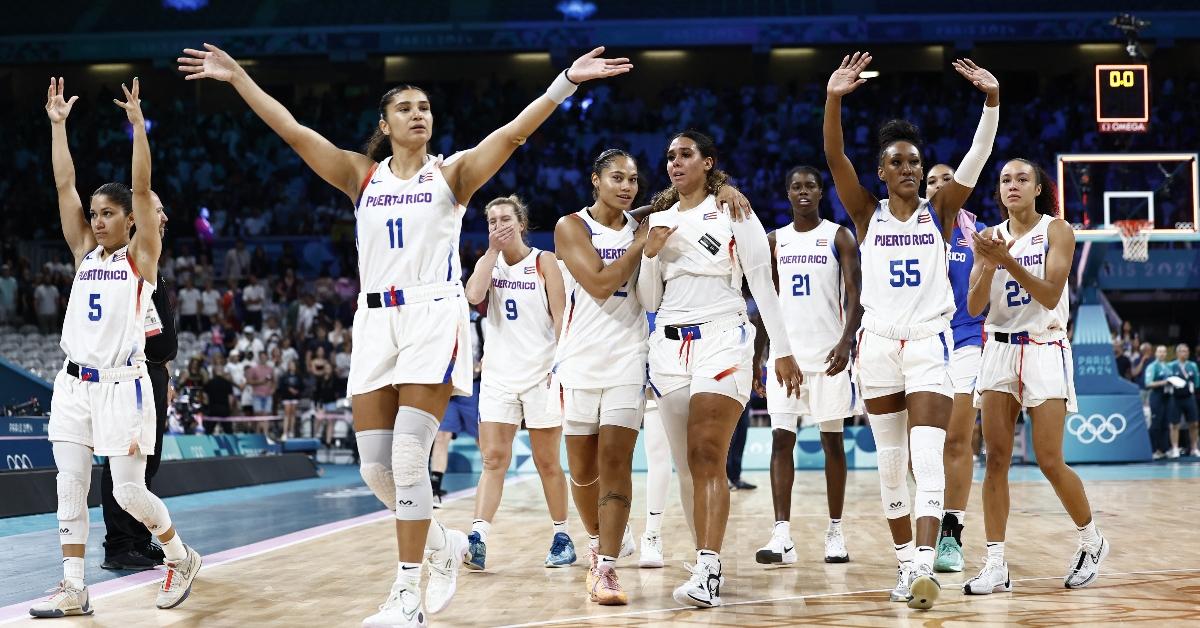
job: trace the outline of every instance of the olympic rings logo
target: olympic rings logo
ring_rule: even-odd
[[[24,470],[33,468],[33,463],[27,454],[22,454],[10,455],[12,454],[6,456],[6,462],[8,470]]]
[[[1068,417],[1066,424],[1067,431],[1076,437],[1081,444],[1089,444],[1096,442],[1107,444],[1114,442],[1117,436],[1126,430],[1128,422],[1124,415],[1117,413],[1105,416],[1101,414],[1091,414],[1085,418],[1082,414],[1075,413]]]

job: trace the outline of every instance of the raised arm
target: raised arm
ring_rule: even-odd
[[[982,115],[970,148],[955,172],[952,180],[936,192],[931,201],[941,220],[945,237],[949,238],[957,219],[958,211],[971,193],[991,152],[997,130],[999,114],[999,87],[997,79],[987,70],[978,66],[970,58],[953,61],[954,69],[987,95]]]
[[[492,272],[502,250],[516,235],[515,227],[506,226],[489,233],[489,246],[486,252],[477,262],[464,287],[466,297],[469,303],[474,305],[482,302],[486,299],[491,286]]]
[[[846,316],[842,336],[826,358],[827,368],[826,374],[832,376],[842,371],[849,363],[851,351],[854,343],[854,336],[857,332],[863,315],[863,308],[860,303],[861,285],[861,273],[859,252],[855,237],[844,227],[840,227],[836,232],[834,244],[838,252],[845,291],[845,306]]]
[[[967,309],[970,316],[978,316],[984,312],[989,305],[991,284],[996,270],[996,264],[987,256],[980,254],[980,250],[993,244],[992,239],[993,230],[989,228],[977,235],[972,241],[972,247],[974,251],[974,260],[969,279]]]
[[[74,166],[68,143],[66,120],[78,96],[72,96],[68,101],[64,97],[64,79],[60,76],[57,81],[51,76],[45,107],[52,129],[52,167],[57,191],[60,219],[63,235],[72,253],[76,268],[87,253],[96,247],[96,241],[84,213],[82,203],[77,191]]]
[[[874,195],[861,185],[852,162],[845,154],[841,113],[841,99],[867,81],[859,76],[873,58],[869,53],[856,52],[851,56],[846,56],[837,70],[831,75],[827,87],[827,97],[824,114],[823,131],[824,152],[835,184],[838,197],[857,227],[857,234],[865,236],[869,219],[877,201]]]
[[[556,254],[564,262],[572,277],[588,294],[597,299],[604,300],[614,295],[634,275],[641,260],[645,240],[644,236],[637,237],[627,251],[611,264],[605,265],[592,246],[588,230],[581,218],[573,214],[560,218],[554,232]],[[639,230],[639,234],[644,233],[644,228]],[[625,292],[620,296],[629,296]]]
[[[539,266],[545,282],[548,304],[554,327],[556,340],[560,336],[562,325],[562,319],[565,308],[565,287],[563,277],[553,253],[544,251],[538,254]]]
[[[475,147],[467,151],[459,158],[445,167],[443,172],[457,199],[464,203],[504,165],[516,149],[523,144],[576,88],[585,81],[616,76],[626,73],[633,67],[628,58],[600,58],[605,48],[601,46],[578,58],[571,67],[559,75],[546,91],[526,107],[516,118],[490,134]]]
[[[204,50],[184,49],[184,56],[178,58],[179,70],[187,74],[185,78],[191,80],[207,78],[230,83],[249,106],[273,131],[287,143],[318,176],[348,196],[352,201],[357,202],[361,185],[374,162],[366,155],[341,149],[315,131],[300,124],[288,110],[253,81],[242,67],[227,53],[211,44],[204,43]]]
[[[114,99],[114,103],[124,110],[131,125],[133,138],[131,177],[132,202],[134,222],[137,229],[130,243],[130,254],[135,258],[139,273],[152,284],[157,284],[157,268],[162,246],[158,213],[151,190],[151,155],[143,115],[140,104],[140,82],[135,76],[131,90],[122,83],[121,88],[126,98],[125,102]]]

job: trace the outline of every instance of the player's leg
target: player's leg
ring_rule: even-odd
[[[35,617],[60,617],[72,615],[88,615],[93,612],[88,590],[85,584],[85,551],[89,529],[87,498],[91,480],[92,452],[91,448],[75,442],[55,441],[52,445],[55,464],[57,468],[58,528],[62,553],[63,579],[50,597],[33,605],[28,612]],[[61,398],[60,394],[55,395],[56,402]]]
[[[1006,530],[1010,507],[1008,474],[1011,463],[1016,415],[1021,408],[1013,394],[996,390],[982,390],[979,401],[982,417],[982,430],[987,452],[982,490],[985,540],[987,552],[983,566],[978,574],[964,583],[963,591],[967,594],[989,594],[993,592],[1011,590],[1008,566],[1004,558]]]
[[[880,494],[884,513],[893,541],[897,562],[897,582],[890,595],[891,601],[907,601],[910,597],[910,589],[916,553],[913,540],[910,499],[907,480],[909,465],[908,414],[905,406],[905,398],[902,390],[864,388],[865,403],[870,428],[876,444],[877,466],[880,483]]]
[[[791,493],[793,488],[795,471],[794,451],[799,417],[795,414],[776,413],[771,415],[772,437],[772,449],[770,465],[770,474],[774,520],[771,537],[766,545],[756,551],[755,560],[761,564],[794,564],[796,560],[795,545],[790,536]]]
[[[534,463],[540,477],[544,495],[553,528],[553,535],[550,549],[544,563],[548,567],[566,567],[576,562],[577,557],[573,542],[568,531],[567,485],[560,458],[561,426],[556,425],[551,427],[529,427],[528,431]]]
[[[961,572],[963,568],[962,542],[961,538],[969,496],[973,471],[972,439],[977,411],[973,404],[973,395],[956,390],[946,436],[944,453],[945,495],[945,512],[942,518],[940,536],[936,551],[935,572]]]
[[[825,478],[830,522],[826,532],[825,547],[825,563],[841,563],[850,561],[841,527],[847,476],[847,463],[844,445],[844,418],[819,422],[821,443],[825,459]]]
[[[646,476],[646,503],[647,513],[646,526],[641,541],[639,553],[639,568],[661,568],[664,564],[663,560],[661,530],[672,471],[670,449],[666,433],[657,403],[648,399],[643,421],[644,446],[647,469]]]
[[[501,502],[506,474],[511,462],[512,444],[519,425],[498,420],[495,416],[486,415],[479,425],[479,444],[483,468],[478,483],[475,499],[474,518],[469,536],[471,554],[466,567],[473,570],[481,570],[485,568],[487,542],[491,525]]]
[[[599,458],[600,483],[598,510],[600,525],[600,541],[592,600],[607,605],[627,604],[627,595],[620,586],[615,574],[615,560],[632,552],[632,540],[629,536],[629,518],[632,501],[632,458],[644,411],[644,393],[641,386],[618,386],[603,390],[600,407]]]

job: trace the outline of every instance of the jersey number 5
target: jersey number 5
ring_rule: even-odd
[[[921,281],[921,276],[918,267],[919,259],[909,259],[907,260],[891,260],[889,264],[889,269],[891,277],[889,284],[893,287],[898,287],[907,286],[912,287],[919,286]]]
[[[403,248],[402,218],[397,218],[393,219],[389,219],[386,224],[389,232],[389,242],[390,248]]]
[[[101,320],[102,314],[102,310],[100,302],[100,293],[91,293],[89,296],[89,306],[88,319],[92,321],[97,321]]]

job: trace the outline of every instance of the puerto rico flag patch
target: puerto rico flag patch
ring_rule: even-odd
[[[829,246],[829,240],[827,239],[817,239],[816,242],[816,246],[819,247],[825,247]]]
[[[918,215],[918,223],[927,223],[931,222],[932,218],[931,214],[927,212]]]
[[[1031,243],[1035,245],[1044,243],[1044,236],[1041,234],[1032,236]]]
[[[418,183],[421,184],[433,181],[434,175],[432,172],[427,172],[419,175],[418,179]]]
[[[532,266],[528,266],[524,267],[524,274],[528,275],[537,273],[536,272],[536,267]]]
[[[705,220],[712,220],[717,218],[719,213],[719,212],[715,211],[704,213],[703,218]]]

